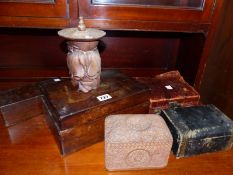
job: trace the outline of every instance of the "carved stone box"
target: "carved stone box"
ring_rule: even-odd
[[[116,170],[129,170],[134,169],[157,168],[161,168],[166,166],[168,161],[172,145],[172,137],[170,132],[165,122],[161,116],[153,114],[135,114],[137,115],[129,114],[122,114],[120,115],[112,115],[107,117],[105,121],[105,165],[106,169],[111,171]]]
[[[162,115],[166,122],[173,136],[173,145],[172,149],[177,158],[190,156],[217,151],[230,149],[232,145],[233,137],[233,122],[218,109],[212,105],[207,105],[205,106],[197,106],[180,108],[168,109],[162,111]]]
[[[150,98],[150,113],[154,113],[158,112],[162,109],[165,109],[173,105],[177,105],[185,107],[188,106],[198,105],[200,97],[200,96],[196,90],[185,81],[178,71],[170,71],[156,76],[153,78],[137,78],[140,82],[144,83],[149,86],[152,90],[152,94]]]
[[[102,140],[104,136],[104,120],[107,115],[123,113],[148,113],[149,103],[150,89],[146,86],[138,82],[134,79],[113,71],[102,72],[100,87],[87,93],[79,91],[75,88],[69,80],[52,83],[45,83],[40,85],[42,91],[44,95],[45,113],[46,119],[54,135],[60,149],[60,152],[64,155],[73,152]]]

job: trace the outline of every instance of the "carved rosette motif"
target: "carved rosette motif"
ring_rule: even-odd
[[[126,162],[129,166],[134,167],[145,167],[150,163],[151,159],[151,158],[150,154],[148,150],[140,149],[136,149],[138,150],[134,150],[127,154],[126,158]]]

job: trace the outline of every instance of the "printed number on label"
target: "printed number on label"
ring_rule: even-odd
[[[168,85],[164,87],[168,90],[172,90],[173,89],[171,85]]]
[[[100,101],[105,101],[112,98],[109,94],[105,94],[103,95],[95,97]]]

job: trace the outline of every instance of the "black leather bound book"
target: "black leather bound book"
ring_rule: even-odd
[[[232,145],[233,135],[233,122],[229,118],[213,105],[208,105],[204,106],[198,106],[178,108],[168,109],[162,111],[162,116],[165,120],[170,129],[173,136],[173,145],[172,149],[177,158],[190,156],[204,153],[213,152],[217,151],[230,149]]]

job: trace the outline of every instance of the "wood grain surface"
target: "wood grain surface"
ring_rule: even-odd
[[[201,86],[200,93],[201,93],[202,101],[206,103],[210,103],[214,104],[222,110],[233,120],[233,100],[232,102],[233,94],[232,88],[233,84],[233,29],[233,25],[231,16],[233,15],[233,1],[226,1],[224,4],[224,10],[221,16],[215,36],[208,56],[208,60],[205,73],[203,77],[203,82]]]
[[[187,158],[177,159],[171,154],[167,168],[159,169],[136,171],[110,172],[105,170],[104,163],[104,142],[101,142],[86,148],[70,155],[64,157],[60,156],[56,143],[46,124],[44,117],[41,115],[9,128],[4,128],[2,121],[1,120],[0,127],[0,174],[41,174],[45,175],[58,174],[102,174],[115,175],[146,174],[146,175],[161,174],[231,174],[233,170],[233,149],[226,151]]]

